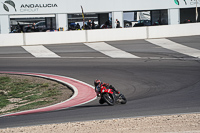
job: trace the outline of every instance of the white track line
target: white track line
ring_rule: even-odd
[[[39,46],[22,46],[25,50],[31,54],[36,57],[52,57],[50,58],[55,57],[61,57],[59,56],[45,47],[41,45]]]
[[[115,58],[141,58],[139,57],[134,55],[127,52],[123,51],[108,44],[104,42],[101,42],[97,43],[83,43],[93,49],[102,53],[110,57]]]
[[[0,115],[0,117],[8,116],[21,115],[33,113],[44,112],[58,110],[66,109],[68,108],[77,106],[85,104],[90,102],[96,99],[96,94],[94,90],[94,87],[82,81],[68,77],[57,75],[41,73],[22,72],[12,72],[0,71],[0,73],[9,74],[15,74],[24,75],[35,76],[53,80],[65,84],[69,86],[73,89],[74,93],[72,97],[62,102],[52,105],[45,107],[40,108],[31,110],[27,110],[19,112],[2,115]],[[86,93],[88,94],[84,93],[84,88]]]
[[[145,40],[151,43],[167,49],[181,53],[187,55],[194,57],[200,58],[200,50],[185,46],[175,42],[171,41],[167,39],[147,39],[149,40]]]

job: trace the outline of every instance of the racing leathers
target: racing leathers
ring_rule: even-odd
[[[120,92],[116,90],[113,86],[108,84],[109,83],[101,83],[103,82],[99,83],[99,84],[95,86],[95,90],[97,94],[98,97],[101,97],[99,101],[100,104],[103,104],[105,101],[102,99],[101,94],[101,87],[103,86],[107,88],[108,89],[112,89],[114,93],[115,92],[117,94],[121,93]]]

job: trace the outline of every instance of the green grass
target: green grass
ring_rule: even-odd
[[[55,96],[57,96],[61,95],[61,91],[57,89],[56,84],[50,85],[48,84],[50,83],[34,83],[26,79],[25,80],[19,79],[9,78],[11,77],[8,76],[4,77],[0,77],[0,109],[10,104],[18,104],[16,105],[27,104],[9,111],[20,111],[34,108],[40,105],[44,105],[45,104],[53,102],[51,101],[40,101],[45,98],[49,98],[56,99]],[[8,100],[13,98],[19,98],[21,99],[19,103],[13,102],[13,103]],[[36,101],[37,99],[37,103]]]
[[[8,77],[0,77],[0,81],[2,85],[3,84],[10,82],[11,79]]]
[[[4,96],[0,95],[0,108],[2,108],[8,105],[9,103],[10,105],[9,99],[8,101],[6,96]]]
[[[33,103],[32,103],[22,106],[19,107],[11,110],[6,111],[6,112],[19,111],[25,110],[34,109],[34,107],[41,106],[39,105],[44,105],[52,102],[50,101],[38,101]]]

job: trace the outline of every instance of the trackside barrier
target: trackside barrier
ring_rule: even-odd
[[[60,32],[47,32],[43,33],[45,32],[35,33],[25,33],[25,40],[26,44],[24,45],[30,45],[47,44],[53,44],[70,43],[76,43],[85,42],[86,40],[86,34],[85,36],[86,31],[62,31]]]
[[[133,28],[126,28],[120,29],[122,28],[113,29],[109,29],[101,30],[103,29],[95,30],[88,30],[87,33],[88,37],[87,35],[88,42],[105,41],[109,41],[124,40],[141,39],[145,39],[147,36],[146,27],[135,27]]]
[[[148,27],[148,38],[159,38],[170,37],[185,36],[200,35],[200,23],[195,23],[191,24],[187,24],[173,25],[157,26],[152,26]]]
[[[0,34],[0,46],[20,46],[24,44],[23,35],[24,34],[18,33],[14,34]]]
[[[2,34],[0,34],[0,46],[20,46],[27,45],[53,44],[74,43],[94,42],[103,41],[110,41],[125,40],[144,39],[157,38],[170,37],[187,36],[196,35],[200,35],[200,23],[193,23],[191,24],[172,25],[160,26],[138,27],[129,28],[109,29],[92,30],[76,31],[67,31],[55,32],[25,33]]]

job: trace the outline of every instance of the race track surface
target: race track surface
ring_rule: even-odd
[[[131,117],[155,115],[170,114],[183,113],[200,112],[200,63],[200,59],[189,54],[192,52],[185,52],[187,49],[178,52],[175,50],[164,48],[155,44],[153,44],[146,40],[131,40],[129,41],[105,42],[108,45],[131,54],[140,58],[115,58],[114,56],[104,53],[106,50],[99,52],[96,48],[94,49],[84,44],[72,44],[46,45],[45,47],[59,56],[54,58],[48,58],[34,57],[33,54],[29,53],[22,47],[0,47],[0,71],[34,72],[35,73],[47,73],[69,77],[80,80],[92,85],[95,79],[100,79],[104,82],[108,82],[125,95],[128,100],[126,105],[107,106],[106,104],[102,105],[99,104],[97,99],[89,103],[76,107],[59,111],[40,113],[9,117],[0,117],[0,128],[23,126],[54,123],[81,121],[115,118]],[[198,52],[200,48],[199,42],[200,36],[193,36],[189,37],[185,37],[169,38],[167,39],[177,43],[194,49]]]

